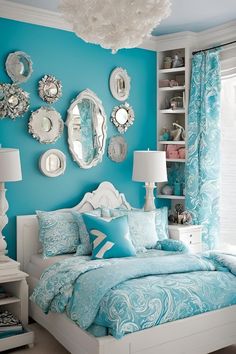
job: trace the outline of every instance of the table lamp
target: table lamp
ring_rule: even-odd
[[[8,209],[8,203],[6,197],[6,191],[4,183],[6,182],[10,182],[22,180],[21,166],[20,161],[20,157],[19,150],[10,148],[0,148],[0,261],[5,261],[5,254],[7,253],[6,249],[7,245],[4,237],[2,233],[3,228],[7,225],[8,221],[8,217],[7,217],[6,213]]]
[[[155,183],[167,181],[166,156],[165,151],[152,151],[149,150],[145,151],[134,151],[133,166],[133,173],[132,180],[141,182],[145,182],[146,194],[145,198],[144,211],[150,211],[155,210],[154,196],[153,193],[155,187]]]

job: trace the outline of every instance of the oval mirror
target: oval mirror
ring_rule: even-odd
[[[14,83],[22,83],[28,80],[32,73],[32,62],[29,56],[25,53],[21,51],[16,51],[18,52],[10,53],[8,56],[6,62],[6,69],[7,73]]]
[[[103,154],[104,154],[106,138],[106,115],[102,103],[95,93],[87,89],[81,92],[71,104],[68,110],[67,124],[68,128],[68,140],[69,148],[75,162],[76,161],[81,168],[91,168],[101,162]]]
[[[42,154],[39,161],[39,165],[41,172],[45,175],[49,177],[56,177],[64,173],[66,166],[66,158],[64,154],[59,150],[55,149],[51,149]]]

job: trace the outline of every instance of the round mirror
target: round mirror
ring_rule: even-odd
[[[51,149],[42,154],[39,161],[39,165],[41,172],[45,175],[49,177],[56,177],[64,173],[66,166],[66,158],[64,154],[59,150],[55,149]]]
[[[68,127],[68,141],[70,150],[74,159],[81,168],[91,168],[101,161],[104,152],[106,139],[106,117],[104,109],[100,100],[93,92],[87,89],[79,94],[68,109],[68,117],[66,123]]]
[[[57,79],[53,76],[49,75],[45,75],[39,82],[39,95],[42,99],[48,103],[53,103],[59,99],[62,95],[62,88],[61,81]]]
[[[33,70],[32,69],[32,62],[30,58],[26,53],[20,51],[16,51],[18,52],[10,53],[8,56],[6,62],[6,69],[7,73],[14,83],[21,83],[27,81],[31,75]]]
[[[45,144],[49,144],[54,142],[61,136],[64,127],[64,123],[62,119],[60,114],[55,109],[48,107],[41,107],[41,108],[32,113],[30,117],[29,124],[28,122],[29,131],[35,139],[39,140],[39,142]]]
[[[114,108],[111,115],[111,120],[113,123],[117,128],[120,133],[122,133],[126,132],[129,126],[133,124],[134,118],[134,112],[131,106],[127,103],[123,104],[125,105],[122,105],[114,107]]]
[[[16,107],[18,105],[19,101],[17,97],[18,96],[13,95],[9,97],[8,102],[11,107]]]
[[[20,116],[23,116],[25,112],[29,109],[29,94],[21,89],[21,88],[14,84],[0,84],[0,117],[2,118],[9,117],[13,119],[14,119]]]

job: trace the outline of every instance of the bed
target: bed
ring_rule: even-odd
[[[213,311],[187,318],[163,324],[137,332],[131,333],[118,340],[111,336],[95,337],[82,329],[68,318],[66,314],[52,313],[45,315],[43,312],[34,302],[30,301],[30,316],[37,322],[45,328],[70,352],[76,354],[155,354],[168,353],[205,354],[210,352],[236,343],[236,305]],[[42,261],[41,257],[37,255],[39,248],[37,219],[35,215],[29,216],[17,216],[17,258],[23,270],[29,273],[29,288],[31,294],[39,280],[41,272],[55,260]],[[129,209],[131,208],[124,195],[118,192],[110,182],[102,182],[94,192],[86,194],[80,203],[72,209],[62,209],[65,211],[69,210],[84,211],[92,210],[102,206],[113,208],[123,207]]]

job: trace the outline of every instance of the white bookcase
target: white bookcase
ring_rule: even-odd
[[[186,147],[187,135],[187,119],[189,91],[190,71],[190,55],[191,53],[190,46],[183,45],[183,42],[179,47],[175,47],[173,41],[170,42],[166,41],[166,44],[162,43],[161,47],[158,51],[157,85],[158,106],[157,115],[157,149],[159,150],[166,151],[168,145],[178,145],[181,147]],[[172,131],[174,122],[177,122],[185,128],[185,133],[186,135],[185,140],[177,141],[169,141],[160,140],[164,127]],[[159,183],[157,187],[157,198],[167,199],[171,201],[171,208],[173,208],[176,203],[184,204],[185,200],[185,196],[183,192],[184,184],[181,185],[181,195],[165,195],[161,193],[162,187],[167,183]],[[186,156],[183,158],[167,158],[167,163],[168,173],[170,173],[170,169],[175,171],[180,170],[182,171],[182,179],[185,180],[185,170]],[[164,67],[164,59],[167,57],[173,57],[174,53],[178,53],[180,57],[184,58],[183,66],[167,68]],[[177,96],[183,97],[183,107],[179,107],[175,109],[170,108],[169,104],[170,99]],[[178,82],[178,86],[170,86],[160,87],[160,80],[174,80]],[[188,153],[185,150],[185,156]]]

